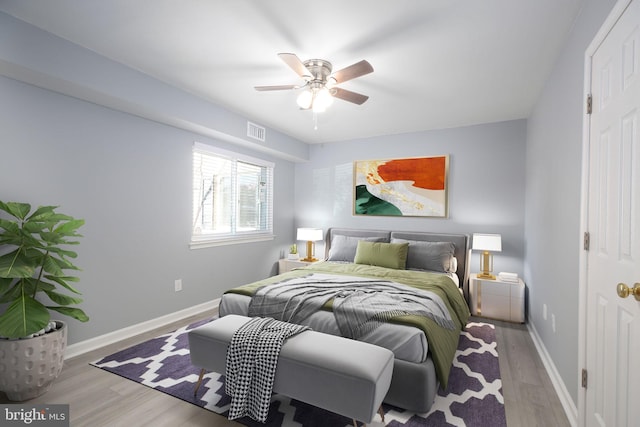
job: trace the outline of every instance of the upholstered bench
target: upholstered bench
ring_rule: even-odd
[[[394,356],[390,350],[375,345],[309,330],[298,334],[286,340],[280,351],[274,383],[273,392],[278,393],[365,423],[370,423],[378,411],[390,385],[393,370]],[[224,374],[227,348],[235,331],[251,319],[243,316],[228,315],[192,330],[188,334],[191,361],[194,365],[202,368],[196,391],[200,384],[205,369]]]

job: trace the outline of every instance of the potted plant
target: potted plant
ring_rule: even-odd
[[[297,246],[296,244],[292,244],[289,249],[288,259],[295,260],[299,259],[299,255],[297,250]]]
[[[51,311],[85,322],[90,320],[83,310],[69,306],[81,303],[80,293],[70,284],[79,281],[77,277],[67,274],[67,270],[80,270],[70,260],[78,255],[67,247],[78,244],[78,230],[85,222],[56,212],[57,206],[42,206],[32,211],[30,204],[0,201],[0,210],[9,215],[0,214],[0,373],[0,390],[4,391],[10,400],[21,401],[33,398],[45,393],[62,369],[66,344],[66,324],[60,320],[51,321]]]

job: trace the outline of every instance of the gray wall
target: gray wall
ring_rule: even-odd
[[[273,129],[266,129],[267,139],[265,143],[246,138],[247,118],[234,113],[211,102],[154,79],[143,73],[125,66],[35,27],[6,14],[0,12],[0,74],[21,81],[162,123],[226,141],[293,161],[308,160],[308,146]]]
[[[295,184],[296,226],[329,227],[343,227],[463,233],[471,234],[477,232],[498,233],[502,235],[503,251],[494,257],[494,271],[509,271],[523,274],[525,178],[525,147],[526,121],[520,120],[450,129],[388,136],[310,146],[310,162],[296,165]],[[374,217],[353,215],[353,161],[358,160],[446,155],[450,155],[448,186],[449,218],[444,219],[409,217]],[[479,257],[474,253],[471,260],[472,271],[479,271]]]
[[[584,105],[583,84],[585,50],[615,4],[615,0],[586,0],[567,43],[528,122],[526,162],[526,218],[525,277],[529,290],[530,320],[540,336],[575,403],[578,397],[578,374],[582,367],[578,365],[578,328],[579,258],[583,230],[579,230],[580,212],[582,146],[582,129]],[[551,313],[556,317],[556,333],[551,329]],[[547,320],[543,320],[543,304],[547,305],[548,313]]]
[[[74,343],[218,298],[226,288],[263,278],[275,272],[275,263],[294,238],[293,222],[294,172],[293,163],[205,137],[12,80],[0,76],[0,200],[20,201],[38,205],[61,205],[60,211],[87,220],[81,232],[84,236],[79,247],[77,263],[82,269],[78,286],[85,300],[81,306],[92,319],[84,324],[70,319],[69,344]],[[269,160],[275,162],[275,182],[274,241],[189,250],[191,215],[192,142],[196,140]],[[174,279],[183,279],[183,291],[174,292]]]
[[[61,211],[86,220],[77,263],[82,269],[79,287],[85,300],[82,307],[92,319],[85,325],[70,319],[69,340],[72,344],[218,298],[228,287],[256,280],[276,272],[276,263],[293,240],[294,161],[308,158],[308,145],[272,129],[267,129],[267,143],[257,143],[246,138],[246,118],[61,39],[0,12],[0,77],[0,108],[0,200],[28,202],[35,206],[47,204],[60,205]],[[194,140],[275,162],[274,241],[189,250],[191,215],[191,149]],[[183,279],[183,290],[176,294],[173,282],[177,279]]]

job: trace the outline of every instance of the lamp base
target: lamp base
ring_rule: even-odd
[[[480,279],[495,280],[496,276],[490,273],[493,271],[493,257],[490,252],[485,250],[482,254],[480,259],[481,263],[480,267],[480,271],[477,275],[477,278]]]
[[[319,260],[313,256],[314,254],[314,242],[312,241],[307,241],[306,246],[307,244],[307,250],[306,254],[307,254],[305,258],[301,259],[301,261],[308,262],[315,262]]]

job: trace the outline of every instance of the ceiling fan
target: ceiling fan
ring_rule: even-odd
[[[306,88],[298,97],[297,102],[301,109],[311,109],[315,112],[323,112],[332,102],[334,97],[360,105],[367,101],[369,97],[365,95],[337,87],[337,85],[356,78],[373,72],[373,68],[370,63],[364,60],[332,73],[332,64],[328,61],[321,59],[310,59],[303,62],[294,53],[279,53],[278,56],[299,76],[304,80],[304,84],[298,85],[254,86],[257,91],[289,90]]]

